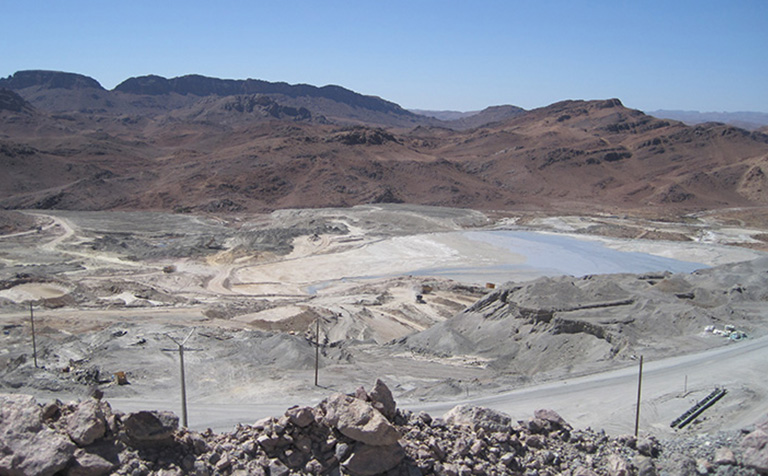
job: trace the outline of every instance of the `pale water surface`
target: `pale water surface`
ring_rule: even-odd
[[[564,275],[581,276],[595,274],[658,272],[664,271],[679,272],[691,272],[697,269],[708,268],[706,264],[684,261],[638,252],[619,251],[606,246],[599,241],[583,240],[569,236],[523,231],[470,231],[461,233],[465,238],[479,243],[491,245],[499,249],[499,261],[485,266],[420,268],[408,274],[427,276],[437,276],[456,280],[462,282],[501,282],[534,279],[538,277]],[[504,259],[509,252],[522,256],[522,260],[508,262]]]

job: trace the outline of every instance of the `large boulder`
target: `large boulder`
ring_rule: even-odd
[[[736,465],[737,463],[736,457],[731,449],[726,447],[721,447],[716,449],[714,459],[714,464],[719,465]]]
[[[358,444],[349,457],[342,464],[346,470],[358,476],[372,476],[378,474],[384,473],[397,466],[405,458],[405,450],[398,444],[383,446],[374,446],[363,444]]]
[[[755,470],[762,474],[768,474],[768,434],[760,428],[746,435],[741,443],[742,451],[742,464]]]
[[[607,463],[608,467],[607,469],[610,476],[630,476],[633,474],[629,464],[624,458],[617,454],[610,454],[607,459]]]
[[[571,430],[572,428],[558,413],[553,410],[549,409],[539,409],[534,412],[534,417],[541,420],[548,422],[554,429],[564,429]]]
[[[33,396],[28,395],[0,394],[0,435],[10,432],[16,431],[21,432],[31,432],[39,430],[42,426],[42,411]]]
[[[381,413],[368,403],[353,397],[341,394],[335,394],[325,402],[325,421],[328,425],[337,429],[346,436],[354,440],[373,446],[387,446],[396,444],[400,437],[399,432]]]
[[[5,437],[0,445],[0,454],[4,455],[0,459],[0,474],[14,476],[30,475],[51,476],[65,468],[72,457],[77,447],[67,437],[48,428],[44,428],[40,432],[18,434]]]
[[[108,474],[113,470],[115,465],[98,454],[86,452],[82,449],[78,449],[75,453],[75,457],[73,462],[68,470],[68,476],[100,476]]]
[[[651,457],[641,455],[637,455],[633,460],[633,465],[637,468],[636,476],[657,476],[658,473],[653,460]]]
[[[390,390],[380,379],[377,379],[372,390],[369,392],[369,396],[375,408],[381,412],[389,421],[394,421],[396,414],[396,403]]]
[[[66,436],[42,425],[42,410],[33,397],[26,395],[0,395],[0,474],[12,476],[33,475],[50,476],[59,472],[67,466],[77,447]]]
[[[468,427],[475,431],[481,429],[492,432],[511,432],[513,428],[513,423],[510,416],[502,412],[486,408],[468,405],[459,405],[448,411],[443,417],[446,423],[458,426],[463,426]]]
[[[292,407],[285,412],[285,416],[295,425],[301,428],[309,426],[315,420],[313,409],[310,407],[302,407],[296,406]]]
[[[76,444],[81,447],[89,445],[99,438],[104,436],[107,426],[105,413],[100,402],[95,399],[89,399],[78,404],[76,410],[67,417],[67,433]]]
[[[174,433],[178,428],[179,418],[171,412],[163,411],[141,411],[128,414],[123,420],[123,424],[125,432],[129,439],[135,446],[158,445],[162,445],[172,442]]]

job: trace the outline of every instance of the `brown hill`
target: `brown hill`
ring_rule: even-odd
[[[107,91],[81,77],[52,78],[40,73],[20,84],[16,74],[1,84],[27,85],[18,91],[36,106],[0,110],[0,208],[145,209],[217,211],[264,210],[289,207],[349,206],[362,203],[401,202],[482,209],[549,208],[578,211],[642,208],[679,213],[703,208],[765,205],[768,167],[768,135],[718,124],[692,126],[657,119],[623,107],[619,101],[567,101],[527,112],[515,118],[463,132],[424,123],[410,130],[377,128],[380,118],[399,116],[397,110],[358,112],[358,122],[376,116],[370,125],[338,126],[339,110],[362,108],[330,97],[315,97],[307,108],[299,105],[309,96],[269,95],[255,93],[197,96],[204,89],[232,87],[232,83],[197,77],[183,89],[178,83],[143,78],[138,91]],[[69,102],[79,108],[63,111],[55,105]],[[349,113],[346,122],[356,122]]]
[[[678,208],[702,208],[764,204],[766,199],[758,195],[765,189],[764,173],[768,166],[768,136],[721,124],[706,124],[690,127],[674,121],[659,120],[635,110],[625,109],[617,99],[603,101],[566,101],[532,111],[516,119],[460,137],[439,149],[438,153],[458,158],[474,165],[480,177],[522,197],[545,199],[553,205],[564,200],[573,205],[579,202],[612,204],[623,207],[658,206]]]

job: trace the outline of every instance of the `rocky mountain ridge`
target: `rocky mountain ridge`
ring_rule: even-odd
[[[94,79],[81,74],[40,70],[18,71],[7,78],[0,79],[0,87],[16,91],[40,109],[58,112],[85,112],[103,114],[139,113],[144,115],[191,106],[203,98],[261,95],[278,101],[285,106],[309,109],[321,115],[320,110],[334,117],[337,122],[350,124],[364,122],[392,126],[434,122],[427,118],[413,114],[396,104],[374,96],[362,95],[339,86],[331,85],[320,87],[304,84],[293,85],[281,82],[271,82],[253,79],[239,80],[220,79],[198,75],[188,75],[169,79],[154,75],[129,78],[110,90],[106,90]]]
[[[692,125],[710,122],[717,122],[724,123],[749,130],[757,130],[768,125],[768,113],[762,112],[751,112],[747,111],[737,112],[708,112],[677,110],[656,110],[654,111],[648,111],[648,114],[661,118],[676,120]]]
[[[65,72],[42,70],[27,70],[23,71],[19,71],[8,77],[0,79],[0,87],[15,90],[20,90],[35,87],[43,89],[63,89],[67,90],[84,89],[94,89],[102,91],[105,90],[98,81],[92,78],[81,74]]]
[[[199,75],[189,75],[168,79],[158,76],[142,76],[128,79],[115,87],[113,91],[139,95],[163,95],[173,93],[184,95],[207,96],[230,96],[260,94],[277,94],[290,97],[320,97],[357,107],[375,110],[382,112],[407,116],[411,114],[394,103],[372,96],[365,96],[335,85],[319,87],[304,84],[292,85],[282,82],[274,83],[266,81],[250,79],[242,80],[229,80],[207,77]]]
[[[230,82],[197,76],[167,80],[157,77],[140,77],[120,88],[149,94],[103,90],[98,84],[78,75],[23,72],[0,81],[4,85],[26,86],[12,92],[27,101],[0,112],[0,160],[7,174],[0,178],[0,204],[2,208],[207,210],[226,202],[230,210],[261,211],[290,207],[327,207],[386,202],[502,210],[514,208],[583,211],[649,210],[677,214],[712,208],[764,206],[768,200],[768,135],[719,124],[689,125],[655,118],[623,106],[619,100],[565,101],[523,113],[511,107],[486,111],[484,118],[495,121],[465,130],[452,130],[442,121],[406,113],[385,101],[333,87],[323,88],[269,84],[278,93],[217,95],[264,86],[252,80]]]

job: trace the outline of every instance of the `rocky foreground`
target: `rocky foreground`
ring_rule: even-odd
[[[681,437],[671,441],[658,441],[652,437],[611,436],[589,429],[576,431],[553,410],[538,410],[530,420],[515,422],[503,413],[479,407],[457,406],[441,418],[397,409],[392,393],[379,379],[369,393],[361,387],[352,395],[334,394],[314,407],[291,407],[282,417],[265,419],[250,425],[238,425],[231,433],[196,432],[181,428],[174,413],[146,411],[124,414],[111,411],[110,404],[95,397],[76,403],[52,402],[41,406],[29,395],[0,395],[0,475],[53,475],[92,476],[109,474],[128,475],[334,475],[370,476],[375,475],[513,475],[626,476],[715,474],[720,475],[768,475],[768,420],[740,433]]]

